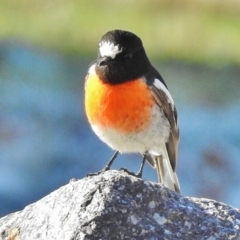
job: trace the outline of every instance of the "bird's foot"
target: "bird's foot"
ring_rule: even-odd
[[[95,173],[91,173],[87,174],[87,177],[100,175],[102,173],[106,171],[110,170],[110,168],[113,162],[116,158],[119,152],[117,151],[116,151],[110,160],[105,167],[101,170]]]
[[[90,177],[100,175],[100,174],[109,170],[111,169],[107,166],[106,165],[103,169],[95,173],[91,173],[87,174],[87,177]]]
[[[134,176],[138,178],[142,178],[142,173],[140,172],[136,173],[132,172],[125,168],[121,168],[120,171],[123,171],[127,173],[132,176]]]

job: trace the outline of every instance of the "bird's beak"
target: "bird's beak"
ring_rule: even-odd
[[[109,63],[113,61],[114,60],[110,57],[104,57],[100,58],[98,62],[98,66],[105,66],[109,64]]]

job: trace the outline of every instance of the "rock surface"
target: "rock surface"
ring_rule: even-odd
[[[0,239],[5,240],[33,240],[37,239],[46,240],[75,240],[100,239],[107,240],[128,239],[137,240],[142,239],[146,240],[169,239],[199,240],[240,239],[240,210],[219,202],[213,200],[184,197],[156,183],[145,181],[129,175],[124,172],[111,170],[97,176],[89,177],[79,180],[74,180],[35,203],[31,204],[21,211],[6,216],[0,219]]]

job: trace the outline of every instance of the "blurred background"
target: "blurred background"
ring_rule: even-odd
[[[84,79],[89,65],[96,57],[99,38],[108,30],[123,29],[131,31],[141,37],[149,57],[164,78],[176,103],[179,115],[181,137],[177,172],[180,180],[183,195],[215,199],[240,208],[240,59],[240,2],[236,0],[174,0],[150,1],[132,0],[96,0],[92,1],[76,0],[68,1],[38,0],[0,0],[0,176],[0,216],[22,209],[27,205],[36,201],[65,184],[72,178],[83,178],[88,173],[100,170],[114,153],[94,135],[87,122],[84,110]],[[128,167],[131,171],[138,171],[141,160],[139,154],[120,155],[112,168]],[[147,166],[144,171],[144,179],[157,181],[156,172]]]

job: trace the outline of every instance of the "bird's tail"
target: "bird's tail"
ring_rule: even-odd
[[[177,192],[180,193],[180,187],[178,179],[176,173],[173,171],[171,166],[169,160],[160,155],[160,156],[155,157],[156,167],[157,172],[159,181],[161,183],[165,186],[172,190]]]
[[[179,183],[178,178],[175,171],[174,171],[172,167],[168,156],[167,151],[163,151],[165,152],[159,156],[148,155],[147,157],[147,161],[153,166],[156,168],[159,181],[161,183],[165,186],[172,190],[177,192],[180,193],[180,187]],[[154,164],[152,164],[153,162],[154,160]]]

